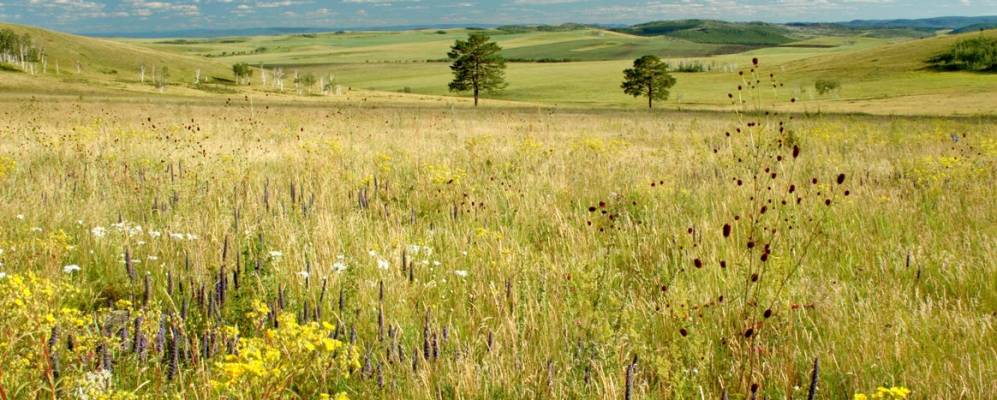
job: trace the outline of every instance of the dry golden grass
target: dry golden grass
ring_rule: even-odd
[[[997,129],[993,119],[671,113],[528,108],[470,109],[465,106],[393,99],[331,105],[239,96],[228,102],[212,99],[138,102],[126,99],[0,102],[0,272],[0,383],[8,398],[67,397],[89,384],[106,353],[114,370],[107,392],[119,397],[230,398],[317,398],[320,394],[343,392],[355,398],[624,398],[629,368],[632,398],[746,398],[753,383],[764,397],[806,398],[814,358],[820,358],[818,398],[844,398],[882,386],[907,386],[916,398],[993,398],[997,339],[993,327],[997,302],[997,208],[993,207]],[[302,349],[313,333],[266,328],[274,319],[252,312],[260,302],[308,322],[317,310],[343,347],[329,361]],[[266,367],[284,366],[235,389],[223,383],[254,376],[250,360],[225,358],[237,326],[243,355],[254,349],[277,351]],[[101,335],[122,314],[144,317],[139,330],[150,344],[145,355],[131,351],[134,333]],[[789,184],[800,185],[801,206],[778,206]],[[764,188],[767,176],[752,179],[764,165],[778,172],[773,196]],[[228,287],[221,307],[201,296],[211,297],[221,273]],[[755,239],[772,246],[766,263],[744,244]],[[761,223],[750,223],[764,198],[777,200]],[[170,338],[179,336],[175,375],[171,370]],[[166,346],[153,346],[165,314]],[[54,325],[62,332],[55,346],[44,345]],[[72,351],[64,346],[67,331],[81,343]],[[61,361],[57,380],[52,371],[51,352]],[[150,284],[149,302],[143,302],[146,273]],[[721,235],[724,224],[732,224],[731,238]],[[779,234],[751,231],[779,226]],[[202,360],[203,343],[214,349]]]

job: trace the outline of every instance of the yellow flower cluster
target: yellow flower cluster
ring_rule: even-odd
[[[213,381],[214,388],[222,393],[262,393],[279,389],[282,384],[291,381],[324,381],[344,378],[360,367],[358,350],[338,340],[331,338],[334,328],[331,324],[313,322],[305,324],[298,324],[293,314],[285,313],[278,317],[278,328],[266,330],[260,338],[238,338],[238,353],[225,356],[224,360],[216,363],[215,368],[220,371],[219,379]],[[249,314],[259,315],[269,311],[265,305],[255,304],[256,309]]]
[[[855,393],[852,400],[867,400],[871,399],[878,400],[890,400],[907,399],[911,392],[908,388],[900,386],[890,387],[891,388],[882,387],[878,387],[876,391],[868,395],[863,393]]]
[[[452,184],[458,184],[465,174],[463,170],[453,168],[447,165],[441,164],[431,164],[426,167],[426,172],[432,183],[439,185]]]
[[[966,158],[946,156],[929,157],[919,158],[908,167],[908,174],[917,185],[936,185],[951,182],[969,182],[973,183],[987,173],[986,165],[980,165]]]
[[[11,173],[15,169],[16,165],[15,161],[11,158],[6,156],[0,156],[0,179]]]
[[[340,392],[334,395],[331,395],[327,393],[324,393],[320,395],[320,400],[350,400],[348,396],[344,392]]]

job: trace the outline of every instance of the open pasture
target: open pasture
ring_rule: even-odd
[[[353,398],[469,399],[578,398],[746,398],[754,386],[763,398],[805,398],[815,359],[819,359],[819,398],[845,398],[883,386],[908,387],[916,398],[993,399],[997,338],[993,330],[997,295],[996,185],[997,125],[991,117],[954,118],[585,110],[514,107],[474,110],[465,106],[410,102],[288,104],[239,96],[229,100],[133,101],[127,99],[0,102],[0,337],[0,387],[9,398],[49,398],[53,393],[128,398],[316,398],[341,392]]]

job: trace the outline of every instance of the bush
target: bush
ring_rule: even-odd
[[[840,88],[840,82],[833,80],[820,79],[815,82],[815,88],[820,95],[824,95],[828,93],[836,90]]]
[[[997,39],[980,36],[976,38],[968,39],[960,41],[954,45],[948,51],[932,57],[929,61],[935,68],[945,70],[954,70],[988,72],[997,72]]]
[[[705,72],[706,68],[702,62],[696,61],[691,62],[680,62],[674,71],[676,72],[695,73]]]

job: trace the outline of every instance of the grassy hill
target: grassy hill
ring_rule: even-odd
[[[668,36],[687,40],[698,43],[767,46],[783,44],[795,41],[792,31],[783,26],[758,22],[746,23],[740,23],[710,20],[693,20],[656,21],[637,25],[617,30],[621,32],[644,36]]]
[[[544,57],[580,60],[554,63],[511,62],[507,72],[509,88],[487,99],[558,105],[632,106],[636,101],[619,91],[622,72],[638,54],[658,54],[671,63],[698,62],[709,67],[706,73],[676,73],[678,81],[671,98],[662,106],[680,108],[722,108],[728,104],[726,94],[740,82],[732,71],[748,65],[755,56],[763,61],[763,70],[776,73],[786,88],[772,98],[773,103],[796,96],[802,105],[823,110],[912,113],[927,112],[917,104],[930,103],[932,113],[997,113],[990,98],[997,90],[992,75],[958,72],[940,72],[927,69],[925,61],[967,35],[948,35],[928,39],[880,38],[871,36],[811,35],[813,30],[793,34],[795,41],[733,54],[722,54],[726,45],[703,43],[667,36],[642,36],[593,28],[573,30],[487,30],[505,48],[506,57],[528,59]],[[138,65],[168,65],[172,77],[171,95],[209,96],[214,92],[278,95],[272,88],[219,86],[215,89],[192,85],[194,70],[201,68],[204,78],[217,77],[220,82],[230,75],[230,65],[236,62],[285,66],[288,74],[312,72],[320,76],[334,76],[336,84],[368,94],[368,90],[436,96],[455,96],[446,89],[451,76],[447,63],[425,61],[442,58],[454,39],[466,37],[467,29],[390,32],[352,32],[196,39],[101,40],[12,26],[30,32],[49,55],[49,72],[35,76],[24,73],[0,72],[0,90],[27,93],[79,93],[98,92],[102,94],[152,92],[151,84],[138,85]],[[821,78],[841,81],[841,89],[823,96],[814,92],[814,82]],[[78,58],[84,67],[78,75],[72,67]],[[54,75],[54,63],[61,63],[61,75]],[[685,32],[689,27],[675,26],[671,32]],[[283,93],[290,99],[305,99],[290,92]],[[333,101],[329,98],[314,97],[308,101]]]
[[[139,67],[144,64],[146,68],[146,80],[151,82],[152,68],[168,67],[170,82],[193,82],[196,71],[200,68],[203,80],[212,79],[222,81],[231,79],[231,71],[226,64],[202,58],[161,51],[132,43],[79,36],[30,27],[0,23],[0,29],[9,29],[21,35],[28,33],[32,38],[36,47],[42,48],[47,56],[47,68],[39,63],[35,69],[38,74],[70,80],[101,80],[123,82],[139,81]]]
[[[997,29],[997,21],[992,21],[994,22],[979,23],[966,26],[954,30],[951,32],[956,34],[963,33],[968,33],[977,32],[983,30],[988,30]]]
[[[990,37],[997,37],[997,29],[988,31],[944,36],[903,42],[878,48],[860,50],[845,54],[834,54],[801,60],[790,66],[787,72],[802,74],[815,74],[844,79],[861,79],[865,80],[904,73],[922,71],[928,67],[927,59],[946,50],[958,41],[981,34]]]
[[[268,36],[218,38],[197,40],[184,39],[156,40],[143,39],[131,42],[163,50],[213,58],[226,63],[245,62],[257,64],[296,66],[328,64],[406,62],[444,59],[449,48],[456,39],[463,38],[470,32],[465,29],[423,30],[396,32],[347,32]],[[675,37],[646,37],[574,25],[545,28],[514,26],[483,30],[504,48],[503,55],[511,60],[538,61],[583,61],[631,59],[648,54],[654,54],[664,57],[689,57],[740,52],[752,47],[735,44],[697,42]]]
[[[937,30],[948,29],[958,29],[972,25],[997,23],[997,16],[986,16],[968,17],[951,16],[947,17],[941,17],[918,19],[871,20],[855,20],[847,22],[837,23],[841,26],[855,28],[908,28]]]

